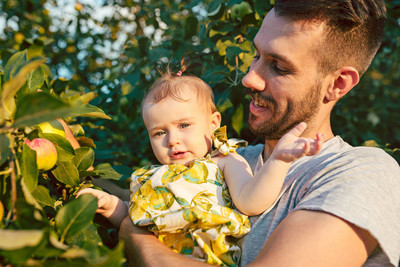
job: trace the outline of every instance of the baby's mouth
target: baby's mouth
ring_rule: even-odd
[[[185,151],[175,151],[177,152],[172,152],[170,156],[171,158],[175,159],[179,159],[184,157],[186,153]]]

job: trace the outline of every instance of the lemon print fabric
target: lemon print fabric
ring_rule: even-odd
[[[235,238],[239,238],[250,231],[250,223],[247,217],[233,208],[229,192],[221,171],[208,154],[205,158],[192,161],[189,167],[178,164],[145,167],[137,170],[131,176],[131,200],[129,206],[129,214],[132,220],[136,225],[145,226],[157,235],[160,241],[178,253],[216,265],[237,266],[240,260],[240,247],[231,241]],[[224,145],[224,151],[228,150]]]

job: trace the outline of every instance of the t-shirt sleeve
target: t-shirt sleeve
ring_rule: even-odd
[[[298,202],[295,209],[316,210],[327,212],[337,216],[361,228],[368,230],[377,240],[380,246],[393,265],[397,266],[400,256],[400,168],[396,161],[382,150],[373,148],[358,147],[342,153],[336,159],[331,159],[320,166],[315,166],[316,169],[320,168],[315,176],[319,179],[309,179],[296,198]]]

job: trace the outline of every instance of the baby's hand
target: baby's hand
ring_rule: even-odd
[[[320,133],[317,134],[315,139],[309,138],[304,138],[299,136],[303,133],[307,126],[305,122],[302,122],[295,127],[282,137],[276,146],[272,154],[275,159],[283,161],[288,163],[296,160],[304,156],[309,156],[317,154],[321,150],[323,143],[324,139],[324,135]]]
[[[102,215],[106,218],[111,220],[112,216],[115,212],[118,206],[119,198],[115,196],[111,195],[106,192],[103,191],[90,188],[87,188],[83,189],[78,192],[76,197],[79,197],[80,195],[88,193],[93,195],[94,196],[98,199],[98,208],[96,212]]]

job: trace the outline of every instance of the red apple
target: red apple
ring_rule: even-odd
[[[36,159],[38,170],[46,171],[51,169],[52,168],[53,168],[57,161],[57,151],[53,143],[46,139],[40,138],[36,138],[31,141],[28,139],[25,140],[25,144],[27,144],[31,149],[36,151]]]

